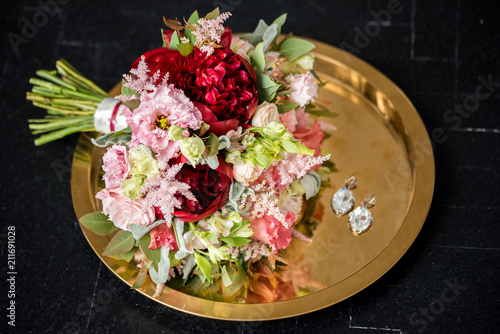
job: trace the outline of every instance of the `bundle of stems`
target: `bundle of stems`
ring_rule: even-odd
[[[93,118],[95,111],[99,103],[105,98],[110,97],[108,94],[84,76],[65,60],[61,59],[56,62],[56,70],[50,71],[44,70],[40,70],[35,73],[41,78],[31,78],[29,82],[33,85],[31,92],[27,92],[27,100],[32,101],[33,105],[48,110],[44,119],[29,119],[29,127],[34,135],[42,134],[39,138],[35,139],[35,145],[39,146],[77,132],[95,131]]]

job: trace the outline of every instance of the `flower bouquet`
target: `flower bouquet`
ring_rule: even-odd
[[[97,131],[104,135],[92,140],[95,145],[107,148],[102,160],[104,187],[95,196],[102,201],[102,210],[82,216],[79,221],[94,233],[111,236],[103,255],[135,264],[139,271],[133,288],[141,287],[149,277],[157,286],[156,297],[166,285],[194,295],[217,300],[240,302],[262,302],[297,294],[280,274],[280,268],[287,263],[285,251],[293,237],[307,243],[311,240],[319,194],[327,185],[331,167],[330,156],[320,149],[325,133],[333,129],[330,124],[311,119],[309,115],[335,116],[315,104],[319,86],[313,70],[313,43],[291,36],[280,36],[287,15],[282,15],[269,25],[261,20],[253,33],[237,37],[223,23],[231,16],[216,9],[201,19],[196,11],[184,23],[171,19],[163,19],[169,30],[162,30],[163,46],[146,52],[132,64],[130,73],[123,75],[121,94],[113,99],[83,76],[66,61],[56,63],[57,71],[38,71],[39,79],[32,79],[33,89],[27,98],[49,111],[43,120],[30,120],[30,127],[35,134],[47,133],[35,141],[42,144],[74,132]],[[281,295],[265,293],[272,290]]]

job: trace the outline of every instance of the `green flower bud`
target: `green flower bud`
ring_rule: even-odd
[[[159,174],[158,162],[153,155],[150,149],[143,145],[140,145],[135,148],[129,152],[129,162],[132,167],[130,173],[132,175],[143,175],[147,178],[153,177]]]
[[[179,127],[175,125],[170,125],[168,132],[169,139],[172,140],[180,140],[184,138],[183,133],[182,133],[184,129]]]
[[[304,69],[307,70],[313,70],[315,59],[313,55],[309,53],[307,53],[300,57],[295,60],[294,62]]]
[[[196,137],[190,137],[186,138],[182,141],[180,149],[182,154],[187,158],[194,167],[199,163],[205,150],[204,142],[200,138],[195,136]]]
[[[134,199],[139,198],[141,197],[140,190],[146,178],[144,175],[135,175],[122,181],[120,185],[123,191],[123,195],[133,200]]]

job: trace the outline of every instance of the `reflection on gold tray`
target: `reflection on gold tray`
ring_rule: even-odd
[[[403,256],[418,234],[424,222],[430,206],[434,184],[434,162],[431,144],[424,126],[413,105],[399,88],[381,73],[363,61],[336,48],[314,40],[315,45],[316,72],[327,85],[321,89],[317,101],[328,106],[331,111],[341,114],[332,121],[338,129],[325,142],[323,147],[331,153],[337,170],[331,174],[331,185],[322,195],[321,200],[324,210],[323,220],[314,232],[312,245],[294,240],[285,253],[290,265],[284,269],[284,275],[292,279],[292,283],[307,289],[312,292],[301,297],[271,303],[249,304],[235,304],[212,301],[192,296],[167,287],[156,301],[172,308],[205,317],[230,320],[260,321],[289,317],[311,312],[339,302],[360,291],[382,276]],[[97,192],[103,150],[93,146],[87,135],[82,135],[76,148],[72,173],[72,196],[77,217],[98,210],[100,205],[94,196]],[[347,216],[337,217],[331,208],[331,197],[351,173],[358,179],[358,187],[353,191],[358,204],[369,194],[376,193],[377,206],[371,210],[374,222],[370,230],[361,236],[354,236],[348,227]],[[134,265],[103,256],[102,252],[109,241],[108,236],[100,236],[82,227],[84,235],[101,260],[117,275],[131,286],[139,272]],[[148,281],[138,291],[151,298],[155,291],[155,283]]]

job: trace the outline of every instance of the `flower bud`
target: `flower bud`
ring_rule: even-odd
[[[173,125],[170,125],[168,132],[169,139],[174,140],[180,140],[184,138],[183,132],[183,128],[181,128],[177,126],[172,124]]]
[[[265,126],[272,122],[279,122],[280,121],[278,110],[275,104],[266,102],[264,102],[258,106],[254,115],[252,119],[252,126],[260,127]]]
[[[153,177],[159,174],[159,169],[158,162],[153,155],[150,149],[143,145],[139,145],[135,148],[129,152],[129,162],[132,167],[130,171],[130,175],[144,175],[144,178],[148,178]]]
[[[183,140],[180,147],[181,152],[189,161],[194,167],[201,161],[202,155],[205,150],[205,146],[202,140],[198,137],[188,137]]]
[[[264,170],[264,168],[257,164],[253,166],[249,164],[245,163],[241,163],[233,165],[233,171],[234,179],[240,183],[246,186],[251,182],[257,180]]]
[[[307,53],[300,57],[295,60],[296,65],[297,64],[304,69],[309,71],[313,70],[315,59],[313,55],[309,53]]]

